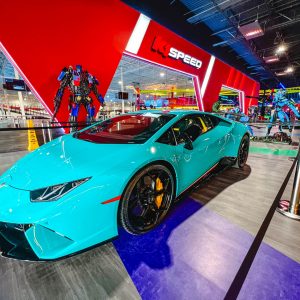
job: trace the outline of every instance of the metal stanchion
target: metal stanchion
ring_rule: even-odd
[[[52,134],[50,128],[50,124],[48,121],[48,126],[46,127],[48,127],[47,131],[48,133],[48,137],[49,141],[52,141]]]
[[[41,124],[42,130],[42,132],[44,144],[47,143],[45,132],[43,120]]]
[[[295,173],[293,185],[293,188],[291,196],[291,200],[280,200],[278,206],[276,210],[280,213],[288,217],[293,219],[300,220],[300,211],[299,207],[300,201],[300,168],[299,155],[298,158]],[[299,147],[298,152],[300,149]]]

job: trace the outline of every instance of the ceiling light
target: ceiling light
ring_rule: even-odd
[[[276,53],[281,54],[279,53],[284,53],[287,49],[286,45],[285,44],[281,44],[281,46],[280,44],[276,51]]]
[[[294,68],[292,66],[288,67],[285,71],[285,73],[290,73],[294,72]]]
[[[272,56],[263,57],[263,58],[266,63],[271,63],[279,61],[279,57],[276,55]]]
[[[165,73],[164,72],[160,72],[160,77],[164,77],[165,75]]]
[[[238,28],[242,35],[248,40],[264,35],[264,33],[261,27],[260,26],[259,22],[257,20],[253,22],[246,25],[241,26]]]
[[[264,32],[261,30],[254,30],[252,31],[251,31],[245,34],[245,37],[249,37],[249,39],[254,37],[255,36],[259,36],[263,34],[260,34]]]
[[[123,82],[121,81],[117,81],[119,82],[117,83],[121,85]]]
[[[293,66],[289,66],[285,71],[281,72],[276,72],[275,74],[278,76],[282,76],[293,73],[294,72],[294,68]]]

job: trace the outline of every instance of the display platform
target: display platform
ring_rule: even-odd
[[[0,258],[0,299],[160,299],[223,299],[248,251],[292,163],[291,158],[297,147],[257,143],[251,143],[250,154],[247,165],[244,170],[231,168],[216,176],[175,205],[163,223],[150,233],[139,236],[132,236],[120,229],[120,236],[112,242],[76,256],[56,262],[27,262]],[[299,237],[300,223],[275,213],[266,235],[245,281],[238,299],[298,299],[300,269]],[[0,169],[1,173],[18,159],[27,153],[26,152],[0,153]],[[289,198],[291,191],[291,181],[282,197]]]

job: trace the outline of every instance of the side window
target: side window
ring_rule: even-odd
[[[204,128],[203,132],[206,132],[214,128],[219,123],[220,119],[218,117],[210,115],[204,114],[199,118],[202,120],[202,126],[203,124],[205,128]]]
[[[207,131],[211,130],[214,126],[214,125],[210,117],[210,116],[204,114],[202,115],[201,116],[201,117],[203,121],[204,122],[206,127],[207,127]]]
[[[213,124],[213,127],[215,127],[219,124],[220,120],[220,118],[216,116],[211,115],[209,116],[208,116],[211,120]]]
[[[189,118],[183,118],[174,125],[172,126],[172,130],[173,130],[176,140],[178,144],[184,143],[184,138],[183,140],[182,134],[187,127],[189,123]]]
[[[172,129],[169,129],[156,141],[163,144],[172,145],[176,145],[176,143],[173,132],[172,133]]]
[[[198,116],[188,116],[190,117],[185,117],[179,121],[174,125],[173,125],[172,129],[174,133],[177,143],[180,144],[185,142],[184,138],[183,133],[186,133],[192,141],[194,141],[201,135],[202,131],[201,121],[200,120]]]

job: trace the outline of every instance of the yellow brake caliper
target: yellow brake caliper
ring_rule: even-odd
[[[157,178],[156,181],[156,192],[162,191],[163,189],[163,184],[161,180],[159,179],[161,178]],[[163,197],[163,193],[162,193],[157,196],[156,195],[155,202],[157,207],[160,208],[162,201]]]

